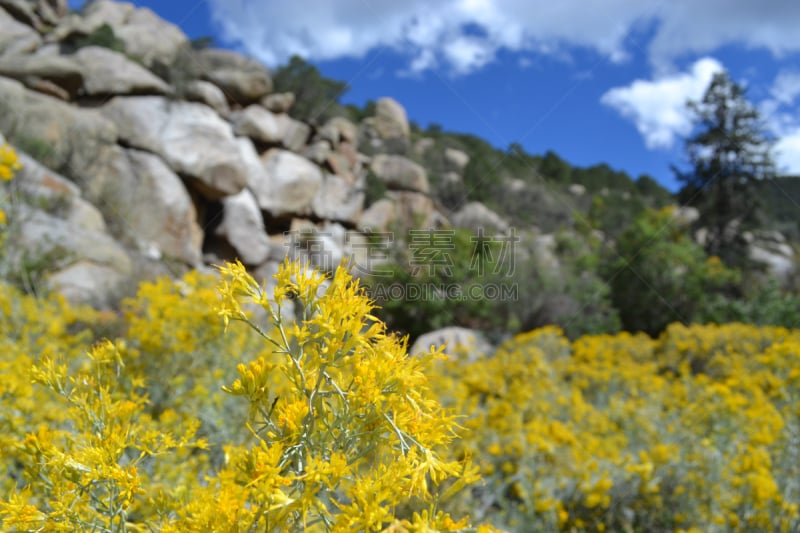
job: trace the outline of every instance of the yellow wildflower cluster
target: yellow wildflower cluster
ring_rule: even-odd
[[[223,266],[220,279],[192,272],[179,281],[145,282],[118,314],[71,307],[57,296],[34,299],[0,282],[0,471],[0,531],[371,531],[416,532],[466,530],[495,531],[489,523],[511,531],[797,531],[800,520],[800,331],[743,325],[671,327],[657,340],[641,335],[589,336],[570,342],[554,327],[517,336],[486,357],[443,358],[439,352],[409,358],[405,344],[371,316],[371,303],[344,268],[326,277],[297,263],[285,263],[269,292],[236,263]],[[233,327],[240,320],[252,327]]]
[[[439,365],[433,380],[441,390],[451,391],[443,401],[460,412],[469,413],[457,453],[476,456],[489,489],[482,493],[484,513],[474,512],[473,519],[486,519],[513,530],[559,531],[748,530],[795,531],[800,524],[800,488],[796,482],[800,473],[800,331],[735,324],[723,326],[671,326],[658,341],[642,335],[588,336],[569,343],[557,329],[549,328],[522,335],[504,344],[493,357],[475,362]]]
[[[436,353],[414,358],[408,357],[405,341],[385,332],[385,326],[370,315],[371,303],[345,268],[338,268],[331,279],[300,264],[287,262],[280,268],[271,297],[238,263],[223,266],[221,317],[248,322],[271,345],[271,352],[237,368],[240,375],[225,391],[248,399],[256,447],[238,450],[231,460],[237,478],[247,483],[238,506],[259,529],[281,527],[304,529],[312,525],[338,531],[377,531],[390,526],[398,530],[418,530],[423,526],[437,530],[456,530],[467,524],[435,509],[450,496],[478,478],[472,466],[461,458],[446,460],[440,454],[454,441],[456,426],[453,415],[443,410],[429,388],[427,372]],[[271,332],[256,324],[242,306],[243,300],[260,307],[272,321]],[[430,506],[427,512],[406,517],[399,511],[410,506]],[[283,315],[284,304],[293,300],[298,320],[287,320]]]
[[[466,518],[457,521],[440,508],[450,497],[478,478],[468,460],[442,458],[455,436],[454,416],[440,406],[426,380],[433,355],[408,358],[403,341],[386,333],[383,325],[369,317],[370,302],[343,268],[330,279],[288,263],[280,270],[275,296],[282,305],[296,303],[298,320],[283,315],[274,298],[267,298],[239,264],[224,267],[221,299],[213,277],[192,273],[177,282],[162,280],[142,285],[136,297],[125,301],[121,315],[71,308],[58,296],[39,301],[0,283],[0,368],[6,377],[0,387],[0,466],[8,474],[2,481],[5,496],[0,501],[0,530],[7,531],[326,531],[451,531],[466,528]],[[253,328],[233,328],[225,335],[219,315],[255,322],[257,316],[274,323]],[[245,288],[258,296],[249,304],[241,298]],[[117,337],[116,341],[97,341],[102,336]],[[85,357],[82,348],[94,344]]]
[[[13,149],[7,145],[0,145],[0,183],[10,181],[14,176],[16,172],[22,168],[17,156]],[[3,204],[7,203],[6,194],[0,195],[0,226],[6,225],[7,221],[6,211]]]
[[[4,181],[8,181],[12,179],[16,171],[21,170],[21,165],[18,159],[17,155],[11,147],[7,145],[0,145],[0,180]]]

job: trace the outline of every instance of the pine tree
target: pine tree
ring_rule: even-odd
[[[705,230],[705,246],[707,253],[718,256],[730,266],[743,266],[746,262],[746,254],[739,236],[741,232],[758,224],[759,208],[757,189],[759,183],[775,176],[775,166],[772,155],[773,140],[767,135],[758,110],[747,100],[744,88],[730,79],[726,73],[717,73],[700,101],[691,101],[687,104],[697,120],[697,133],[686,141],[686,148],[691,168],[687,173],[674,168],[678,179],[685,184],[678,195],[682,204],[696,207],[701,212],[696,226]]]

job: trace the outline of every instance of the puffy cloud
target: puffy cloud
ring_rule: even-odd
[[[738,43],[754,48],[764,48],[777,55],[800,50],[800,32],[796,32],[796,22],[800,17],[800,3],[795,0],[705,0],[701,2],[690,0],[606,0],[602,3],[582,0],[407,0],[401,3],[394,0],[296,0],[289,2],[274,0],[208,0],[212,15],[225,40],[238,44],[249,53],[271,65],[283,63],[294,53],[312,60],[324,60],[345,57],[360,57],[383,46],[393,49],[408,57],[407,70],[418,72],[442,66],[457,74],[464,74],[480,68],[493,60],[499,50],[545,54],[563,54],[565,49],[577,46],[591,49],[613,61],[623,61],[632,47],[642,45],[628,39],[632,31],[654,27],[654,36],[647,46],[654,66],[668,70],[672,59],[688,52],[707,53],[725,44]]]
[[[775,99],[776,103],[784,105],[792,104],[797,97],[800,96],[800,72],[796,71],[781,71],[774,81],[770,91],[772,97]]]
[[[637,80],[628,86],[611,89],[602,96],[601,101],[616,110],[624,117],[632,121],[643,138],[647,147],[653,149],[673,147],[676,139],[690,135],[693,127],[692,117],[685,105],[687,101],[700,99],[715,73],[723,70],[723,66],[713,58],[704,58],[695,62],[687,72],[658,76],[653,80]],[[800,176],[800,119],[792,105],[800,95],[800,74],[793,71],[782,71],[776,76],[770,91],[770,97],[760,102],[758,107],[769,131],[775,138],[775,158],[780,171]]]
[[[800,95],[800,72],[793,70],[782,70],[775,78],[769,91],[770,97],[759,103],[759,109],[769,128],[775,136],[775,157],[779,171],[795,175],[800,175],[800,115],[795,103]]]
[[[654,80],[637,80],[628,86],[611,89],[602,96],[601,102],[615,109],[623,116],[633,121],[637,129],[643,137],[648,148],[670,148],[677,138],[687,136],[691,131],[693,126],[692,117],[686,107],[687,100],[697,100],[701,98],[712,79],[714,74],[723,70],[722,64],[712,58],[702,58],[694,63],[688,72],[662,76]]]
[[[779,170],[791,175],[800,176],[800,125],[793,131],[787,132],[779,138],[775,146],[776,160]]]

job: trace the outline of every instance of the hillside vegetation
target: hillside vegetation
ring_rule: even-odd
[[[0,286],[3,382],[0,386],[0,462],[4,471],[0,518],[4,531],[449,531],[502,529],[512,531],[660,531],[795,530],[800,525],[798,456],[800,424],[800,332],[744,325],[671,327],[657,340],[630,334],[585,336],[571,342],[556,328],[545,328],[510,339],[493,356],[473,361],[466,352],[441,360],[436,353],[409,358],[404,342],[371,317],[369,301],[343,269],[329,280],[287,262],[272,293],[266,292],[238,265],[225,265],[222,280],[190,274],[181,281],[144,284],[118,315],[71,307],[60,298],[34,299],[5,284]],[[301,319],[287,320],[280,308],[293,301]]]

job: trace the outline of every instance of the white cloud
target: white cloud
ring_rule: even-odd
[[[770,97],[760,102],[758,106],[762,116],[765,120],[768,127],[775,136],[776,142],[774,147],[776,163],[780,172],[796,175],[800,175],[800,116],[799,109],[794,105],[800,95],[800,71],[794,70],[782,70],[775,78],[769,91]]]
[[[409,70],[419,72],[440,66],[462,75],[492,62],[499,50],[545,54],[563,54],[565,49],[577,46],[594,50],[611,61],[622,61],[641,44],[627,39],[634,30],[653,23],[654,37],[647,45],[651,62],[661,71],[669,71],[673,59],[687,53],[708,53],[725,44],[737,43],[753,48],[764,48],[777,55],[800,50],[800,33],[795,29],[800,18],[800,3],[795,0],[706,0],[699,2],[692,0],[606,0],[600,3],[576,0],[408,0],[401,2],[395,0],[209,0],[212,17],[225,40],[239,45],[247,52],[272,65],[283,63],[293,54],[300,54],[310,60],[323,60],[344,57],[360,57],[380,47],[389,47],[406,55]]]
[[[443,48],[443,53],[448,63],[452,65],[454,72],[458,74],[464,74],[482,67],[493,59],[495,51],[491,45],[477,38],[466,36],[459,36],[450,42],[445,44]]]
[[[793,131],[788,132],[779,139],[775,146],[776,158],[776,162],[780,171],[791,175],[800,176],[800,126]]]
[[[601,102],[615,109],[626,118],[632,120],[643,137],[648,148],[670,148],[677,138],[689,135],[693,125],[692,118],[686,107],[687,100],[696,100],[702,97],[714,74],[723,70],[722,64],[712,58],[702,58],[694,63],[688,72],[662,76],[654,80],[637,80],[628,86],[611,89],[602,96]]]
[[[792,104],[797,97],[800,96],[800,72],[796,71],[781,71],[774,81],[770,92],[772,96],[778,104],[787,105]]]

